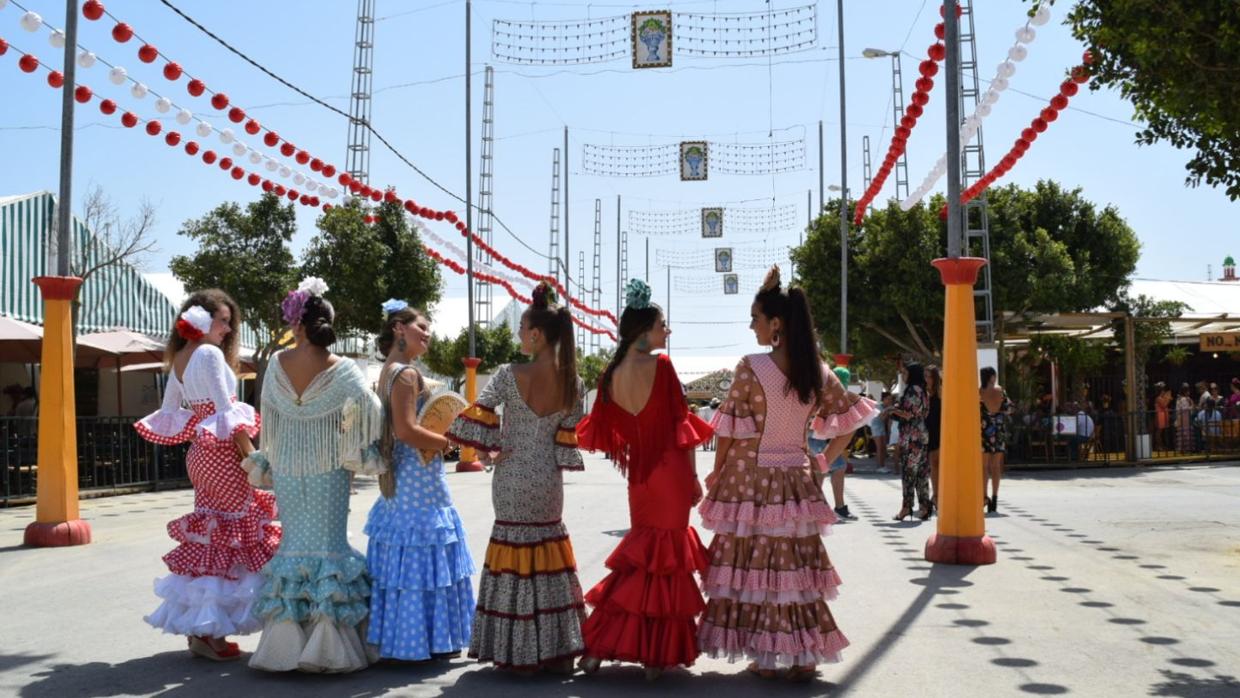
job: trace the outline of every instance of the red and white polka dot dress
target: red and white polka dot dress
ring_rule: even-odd
[[[141,437],[163,446],[192,442],[187,458],[187,470],[195,491],[195,510],[168,523],[168,535],[179,544],[163,558],[171,574],[156,581],[155,591],[165,601],[146,620],[169,633],[214,636],[253,632],[261,625],[249,612],[261,581],[260,570],[272,557],[280,541],[281,529],[273,522],[277,515],[274,494],[252,488],[240,464],[242,459],[231,438],[241,430],[256,437],[262,421],[251,406],[236,401],[232,375],[219,348],[204,344],[192,356],[181,379],[170,373],[162,409],[134,424]],[[184,400],[192,409],[181,407]]]

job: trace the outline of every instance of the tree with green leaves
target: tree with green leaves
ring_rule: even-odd
[[[271,355],[277,349],[285,331],[280,305],[286,293],[297,284],[298,271],[289,244],[297,227],[293,204],[286,204],[273,194],[268,193],[243,207],[235,202],[221,204],[201,218],[185,222],[178,234],[196,241],[198,250],[190,256],[178,255],[171,260],[170,268],[175,277],[189,289],[219,288],[225,290],[239,305],[243,322],[258,338],[255,357],[260,380]]]
[[[303,256],[304,274],[323,278],[331,290],[330,295],[336,314],[335,328],[343,336],[362,336],[378,334],[382,323],[381,303],[390,298],[403,299],[415,308],[426,308],[440,299],[442,283],[438,266],[425,252],[416,230],[410,226],[399,203],[386,201],[372,211],[365,210],[356,199],[349,204],[333,208],[317,220],[318,233],[310,242]],[[375,222],[369,225],[364,221],[366,215],[375,215]]]
[[[453,340],[436,334],[422,360],[431,371],[452,381],[452,387],[455,391],[460,389],[465,373],[463,360],[469,356],[469,334],[467,326]],[[503,364],[522,361],[520,349],[508,327],[502,323],[491,327],[475,326],[476,355],[481,361],[477,371],[481,374],[490,373]]]
[[[1186,166],[1188,184],[1222,186],[1231,200],[1240,200],[1240,81],[1240,4],[1233,0],[1078,0],[1066,18],[1075,37],[1089,46],[1092,56],[1090,89],[1114,88],[1134,105],[1136,118],[1145,124],[1135,139],[1141,146],[1164,141],[1179,149],[1194,151]]]
[[[1139,244],[1132,230],[1111,206],[1100,210],[1076,190],[1066,191],[1054,182],[1042,181],[1030,190],[1011,185],[988,191],[992,289],[997,330],[1001,333],[1005,316],[1017,322],[1032,314],[1091,310],[1117,301],[1139,257]],[[943,296],[941,280],[930,262],[945,255],[946,228],[937,215],[945,200],[937,195],[905,212],[893,201],[870,212],[863,229],[849,231],[849,347],[860,362],[877,364],[897,353],[930,362],[940,355],[943,327]],[[834,200],[814,224],[804,244],[792,251],[799,282],[807,293],[821,338],[828,352],[838,352],[840,292],[838,200]]]
[[[582,380],[587,391],[595,390],[601,376],[614,354],[614,348],[608,348],[589,355],[584,355],[579,349],[577,363],[578,373]]]

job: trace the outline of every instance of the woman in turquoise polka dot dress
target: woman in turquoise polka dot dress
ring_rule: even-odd
[[[261,638],[249,666],[268,671],[349,672],[366,668],[375,658],[365,643],[365,624],[369,611],[370,582],[365,559],[347,540],[350,471],[376,473],[384,465],[379,457],[378,440],[382,423],[379,402],[355,362],[332,354],[328,348],[335,340],[333,306],[320,295],[327,289],[320,280],[309,278],[286,298],[282,309],[296,341],[296,347],[276,354],[268,364],[261,395],[264,418],[263,446],[243,463],[253,485],[273,484],[285,533],[274,556],[262,569],[263,581],[253,613],[264,624]]]
[[[388,356],[379,381],[380,398],[385,408],[384,434],[381,449],[391,466],[380,478],[382,495],[371,510],[365,531],[369,537],[368,562],[373,584],[368,642],[377,646],[380,657],[416,661],[457,657],[469,643],[475,604],[471,581],[475,569],[467,547],[467,538],[446,483],[441,451],[449,445],[445,437],[419,426],[416,416],[425,392],[421,377],[411,363],[427,351],[431,336],[429,318],[400,301],[392,300],[384,304],[386,319],[378,340],[380,352]]]

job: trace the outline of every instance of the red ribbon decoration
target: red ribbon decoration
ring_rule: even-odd
[[[199,341],[204,337],[204,333],[189,322],[183,318],[178,318],[175,328],[179,336],[188,341]]]

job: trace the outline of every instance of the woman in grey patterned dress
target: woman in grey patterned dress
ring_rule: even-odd
[[[521,351],[533,358],[529,364],[499,367],[475,403],[454,422],[447,436],[455,442],[476,448],[483,459],[495,463],[491,493],[496,519],[485,557],[468,656],[522,672],[544,669],[560,673],[572,673],[573,659],[585,649],[580,625],[586,616],[571,543],[561,517],[563,505],[563,470],[583,470],[574,428],[581,417],[582,385],[576,374],[572,324],[567,309],[554,305],[551,289],[540,284],[520,323]]]

